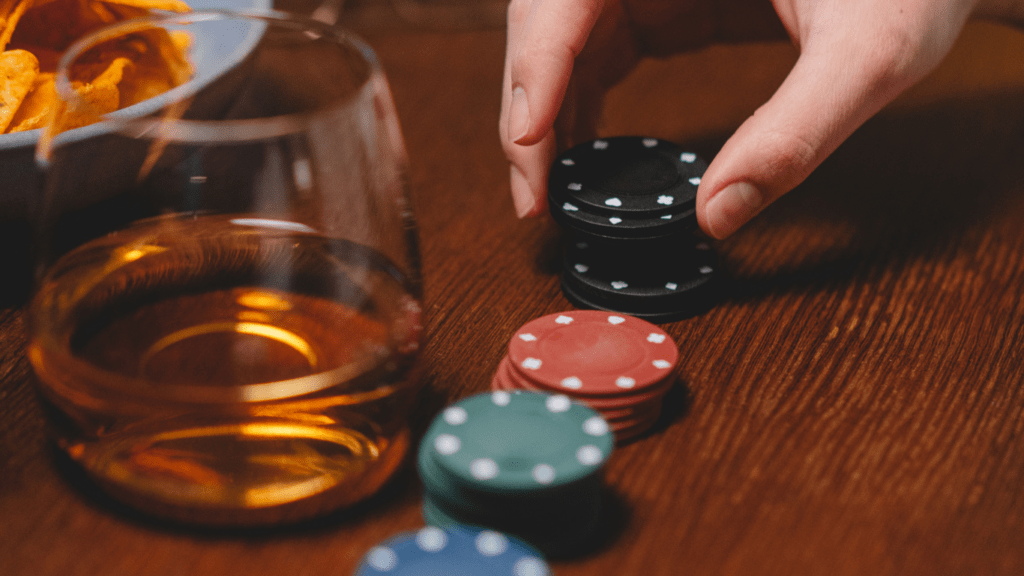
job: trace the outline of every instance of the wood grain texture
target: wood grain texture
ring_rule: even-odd
[[[554,561],[556,574],[917,576],[956,575],[1012,576],[1024,573],[1024,110],[1024,34],[975,25],[939,71],[860,130],[805,183],[734,237],[716,245],[730,276],[719,306],[700,317],[664,326],[680,345],[679,385],[670,396],[663,419],[652,434],[617,451],[607,469],[608,509],[601,541],[588,555]],[[508,195],[507,167],[496,136],[504,36],[500,30],[463,33],[407,32],[370,37],[389,75],[410,153],[424,264],[427,337],[422,357],[426,389],[413,426],[419,431],[443,403],[486,388],[514,329],[539,315],[572,308],[557,289],[558,231],[548,220],[517,221]],[[24,311],[14,304],[0,313],[0,575],[345,575],[371,546],[392,534],[419,526],[420,485],[408,466],[377,499],[310,524],[249,532],[219,532],[162,525],[112,503],[51,453],[24,356]],[[644,66],[612,95],[605,125],[607,133],[645,133],[672,139],[711,156],[732,130],[780,82],[794,55],[785,45],[726,47]]]

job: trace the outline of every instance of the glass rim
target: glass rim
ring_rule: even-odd
[[[63,102],[74,101],[77,97],[68,74],[70,64],[97,44],[129,33],[167,26],[184,26],[205,22],[240,20],[279,26],[297,31],[311,32],[332,38],[340,45],[347,45],[365,61],[370,72],[351,97],[339,99],[336,104],[306,111],[255,118],[224,120],[196,120],[151,115],[158,110],[192,96],[203,87],[195,85],[191,79],[154,97],[159,98],[172,94],[175,98],[148,113],[135,116],[132,109],[146,101],[101,115],[97,122],[55,134],[53,122],[44,127],[35,154],[36,165],[44,168],[48,165],[52,150],[63,135],[73,133],[82,137],[129,132],[134,135],[152,133],[158,129],[161,140],[183,143],[210,142],[241,142],[287,135],[312,118],[334,113],[347,107],[355,96],[384,74],[375,51],[359,36],[342,28],[310,18],[276,10],[222,10],[213,9],[179,13],[154,15],[126,20],[95,30],[72,43],[59,58],[53,87]],[[210,82],[231,70],[230,66],[214,75]]]

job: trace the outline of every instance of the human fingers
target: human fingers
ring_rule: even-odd
[[[509,34],[506,63],[508,78],[508,106],[503,113],[508,141],[524,145],[533,144],[541,140],[553,125],[571,76],[575,59],[583,49],[604,5],[603,0],[513,0],[509,6]]]
[[[603,0],[511,0],[508,12],[508,34],[499,131],[503,147],[510,164],[510,183],[517,214],[521,217],[534,216],[542,212],[545,205],[547,171],[556,151],[553,127],[571,78],[575,59],[582,50],[603,6]]]
[[[904,13],[898,5],[884,0],[869,2],[836,0],[819,3],[807,3],[796,0],[788,4],[777,2],[782,17],[802,52],[795,66],[772,98],[745,121],[717,155],[704,176],[698,190],[697,207],[698,222],[704,231],[715,238],[727,237],[772,202],[799,184],[863,122],[937,65],[950,48],[967,17],[967,9],[955,10],[965,2],[941,1],[913,13]]]

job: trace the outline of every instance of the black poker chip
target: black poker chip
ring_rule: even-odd
[[[599,250],[582,241],[569,244],[564,251],[562,285],[564,295],[577,306],[625,313],[654,322],[669,322],[692,317],[710,309],[715,303],[722,275],[717,256],[706,241],[689,237],[689,244],[659,251],[654,255],[633,255]]]
[[[643,240],[661,238],[694,229],[696,224],[695,203],[697,188],[707,165],[702,159],[670,142],[655,138],[626,136],[598,139],[577,146],[560,155],[552,166],[548,181],[549,206],[554,219],[562,226],[580,236],[594,241],[609,240]]]
[[[562,292],[575,306],[630,314],[652,322],[669,322],[698,315],[714,305],[723,278],[717,256],[707,240],[696,237],[695,203],[698,185],[707,165],[699,156],[667,141],[653,138],[631,136],[598,139],[578,145],[557,158],[551,168],[548,191],[550,211],[566,235],[562,269]]]

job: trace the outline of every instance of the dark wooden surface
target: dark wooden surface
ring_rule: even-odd
[[[608,466],[609,508],[602,542],[589,554],[553,563],[558,575],[1016,575],[1024,568],[1024,35],[992,26],[973,26],[940,71],[859,130],[810,180],[727,242],[715,244],[732,276],[719,307],[697,318],[664,326],[680,345],[679,383],[656,432],[617,451]],[[471,32],[385,32],[371,36],[390,78],[412,161],[411,179],[421,225],[428,322],[422,360],[426,378],[420,424],[446,401],[485,389],[515,328],[534,317],[571,308],[557,289],[557,230],[548,220],[516,221],[508,193],[507,167],[496,137],[504,34],[500,29]],[[140,575],[347,575],[370,546],[398,532],[419,527],[420,487],[408,467],[373,501],[314,523],[246,533],[183,529],[147,520],[107,500],[51,453],[24,356],[24,310],[16,302],[0,310],[0,574],[9,576]],[[711,156],[729,133],[780,82],[795,54],[785,45],[762,45],[711,50],[643,67],[611,96],[607,133],[642,133],[669,138]]]

